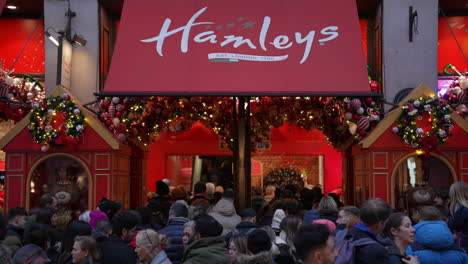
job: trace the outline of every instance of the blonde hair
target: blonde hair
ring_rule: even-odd
[[[163,247],[167,247],[169,244],[169,242],[166,235],[160,235],[155,231],[151,229],[145,229],[140,231],[136,237],[136,244],[139,246],[149,246],[153,249],[161,245]]]
[[[449,192],[450,200],[450,212],[453,214],[459,209],[460,205],[461,205],[468,208],[468,184],[467,184],[463,182],[456,182],[451,185]]]
[[[326,195],[324,196],[323,196],[319,203],[318,207],[319,211],[321,209],[333,209],[338,210],[337,205],[335,201],[331,196]]]

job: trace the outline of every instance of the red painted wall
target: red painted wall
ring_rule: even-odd
[[[439,72],[443,71],[444,65],[451,64],[455,66],[461,71],[468,71],[468,63],[464,60],[463,56],[458,47],[454,39],[451,34],[450,30],[451,28],[455,35],[461,47],[464,51],[466,56],[468,56],[468,16],[461,17],[448,17],[448,26],[443,18],[439,18],[438,26],[439,30],[438,35],[438,70]]]
[[[3,68],[9,69],[25,44],[28,38],[38,23],[39,25],[32,38],[19,59],[15,66],[15,72],[20,73],[45,73],[44,29],[43,20],[37,19],[0,19],[0,35],[2,40],[0,42],[0,67],[3,61],[4,63]]]
[[[367,26],[368,20],[366,19],[359,19],[361,34],[362,43],[364,52],[365,61],[367,64],[368,58],[368,54],[367,47],[368,43],[367,34]]]
[[[320,131],[316,130],[308,132],[302,129],[296,127],[284,125],[278,129],[273,129],[271,135],[271,140],[272,149],[268,151],[260,151],[252,155],[324,155],[324,178],[325,192],[329,192],[342,184],[342,161],[341,154],[328,145],[324,140],[324,136]],[[199,124],[196,124],[191,130],[177,136],[164,134],[159,137],[151,147],[151,151],[148,156],[147,165],[147,188],[154,191],[156,181],[164,178],[168,169],[166,166],[166,158],[170,155],[232,155],[231,151],[221,150],[218,147],[218,137],[215,133]]]

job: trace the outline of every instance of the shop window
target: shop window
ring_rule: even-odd
[[[251,158],[251,186],[263,188],[270,183],[283,188],[289,183],[294,185],[307,186],[319,186],[323,187],[324,179],[323,155],[257,155]],[[187,190],[192,190],[193,185],[199,181],[212,182],[225,188],[232,188],[234,185],[234,178],[233,163],[232,156],[203,156],[181,155],[169,155],[166,161],[166,178],[170,180],[172,186],[183,186]]]
[[[186,190],[192,190],[192,187],[197,181],[212,182],[216,185],[220,185],[226,188],[231,188],[234,186],[233,179],[232,160],[232,156],[203,156],[181,155],[172,155],[167,157],[166,172],[166,177],[171,181],[171,186],[184,186]]]
[[[39,207],[39,201],[41,196],[47,193],[53,194],[57,197],[59,204],[59,221],[63,220],[64,223],[69,223],[66,221],[77,217],[82,212],[88,209],[89,177],[88,170],[77,160],[68,156],[62,155],[55,155],[42,161],[36,166],[32,172],[29,183],[30,203],[30,208]]]
[[[448,165],[440,159],[434,156],[415,155],[407,158],[396,167],[393,175],[394,179],[395,207],[401,210],[408,210],[411,208],[416,208],[423,205],[431,205],[433,201],[435,193],[441,191],[448,193],[450,186],[453,182],[454,176]]]

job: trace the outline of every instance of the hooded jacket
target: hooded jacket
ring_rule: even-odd
[[[169,241],[170,242],[168,246],[163,248],[169,258],[173,264],[181,263],[182,258],[184,250],[183,242],[182,241],[184,225],[186,223],[190,220],[184,217],[174,217],[170,219],[168,225],[164,228],[159,231],[159,234],[166,235]]]
[[[468,256],[459,250],[462,248],[457,247],[453,237],[446,223],[442,221],[422,221],[413,227],[416,229],[415,244],[409,246],[405,253],[408,255],[418,256],[421,264],[441,264],[445,263],[456,264],[468,264]]]
[[[245,255],[243,254],[239,255],[233,263],[238,264],[273,264],[273,257],[271,252],[269,251],[262,251],[254,255]]]
[[[193,242],[185,249],[183,259],[183,263],[186,264],[230,264],[231,262],[229,258],[228,253],[224,239],[220,236],[215,237],[211,237],[203,238],[197,240]]]
[[[226,199],[220,199],[216,204],[211,210],[208,214],[211,216],[223,226],[222,237],[234,229],[241,221],[241,216],[237,215],[236,210],[234,206],[233,201]]]
[[[23,229],[17,228],[18,227],[12,225],[8,225],[8,226],[5,238],[3,242],[3,244],[9,247],[11,251],[12,257],[16,252],[16,251],[20,249],[23,245],[21,240],[23,232]]]

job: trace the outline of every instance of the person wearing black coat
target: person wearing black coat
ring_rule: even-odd
[[[259,227],[256,223],[256,212],[255,210],[251,208],[247,208],[247,209],[242,210],[239,215],[241,216],[241,222],[236,226],[234,230],[231,231],[224,236],[227,245],[228,245],[233,235],[233,233],[246,234],[251,230]]]
[[[187,206],[181,203],[175,203],[170,207],[169,216],[169,221],[167,226],[159,231],[159,234],[166,235],[169,241],[169,245],[163,248],[171,262],[174,264],[178,264],[182,262],[184,248],[182,240],[183,236],[184,224],[189,221],[188,216],[188,210]]]
[[[98,241],[98,245],[101,251],[101,264],[137,264],[138,258],[132,247],[127,245],[136,234],[136,227],[139,221],[137,212],[127,211],[122,211],[115,215],[112,220],[113,234],[109,238]]]

